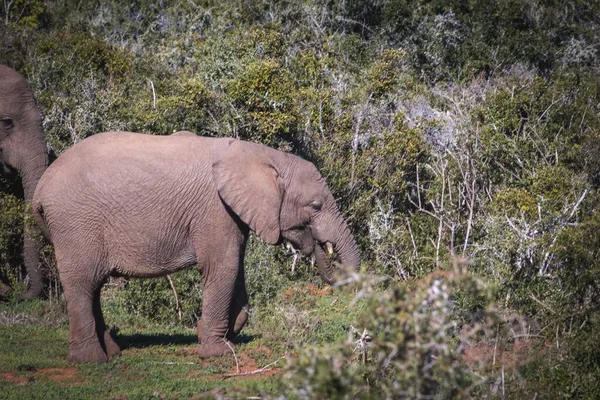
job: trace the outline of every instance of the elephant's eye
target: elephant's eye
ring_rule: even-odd
[[[322,208],[322,203],[320,202],[314,201],[316,202],[311,203],[311,208],[315,211],[320,211]]]
[[[9,130],[13,128],[13,120],[10,118],[2,118],[0,121],[4,129]]]

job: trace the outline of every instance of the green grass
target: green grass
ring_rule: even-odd
[[[114,296],[103,297],[106,308],[112,310],[106,321],[116,334],[116,339],[122,350],[121,354],[105,364],[74,364],[66,360],[68,345],[68,325],[63,303],[40,301],[0,304],[0,399],[42,399],[101,398],[113,399],[166,398],[212,398],[216,392],[236,397],[236,393],[246,396],[264,393],[277,394],[285,360],[292,358],[303,348],[310,345],[321,345],[344,338],[361,308],[351,303],[352,295],[329,291],[316,293],[313,286],[298,285],[278,295],[272,307],[255,307],[250,322],[236,341],[238,345],[236,352],[241,372],[253,371],[278,360],[275,373],[245,377],[225,377],[237,371],[236,362],[232,356],[202,360],[195,354],[199,348],[194,327],[174,324],[160,324],[138,316],[127,315],[127,311],[110,304]]]
[[[198,347],[193,331],[184,328],[178,333],[165,334],[161,332],[133,333],[125,330],[116,337],[123,350],[122,354],[106,364],[73,364],[66,361],[68,337],[67,328],[43,327],[29,323],[24,324],[0,326],[0,361],[2,397],[19,399],[36,398],[147,398],[157,394],[173,398],[190,397],[218,388],[234,388],[238,385],[233,380],[223,381],[219,375],[231,372],[234,368],[234,360],[230,358],[202,361],[194,353]],[[237,352],[244,352],[243,344]],[[265,388],[270,385],[265,381]]]

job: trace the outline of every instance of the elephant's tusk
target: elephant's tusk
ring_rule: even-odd
[[[285,243],[287,249],[291,251],[294,255],[298,255],[296,254],[299,253],[299,250],[295,248],[293,244],[290,242],[286,240]]]
[[[326,242],[325,245],[327,249],[327,253],[330,255],[332,255],[334,251],[334,247],[332,243],[328,242]]]

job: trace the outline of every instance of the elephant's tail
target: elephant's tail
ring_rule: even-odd
[[[32,205],[32,210],[33,216],[37,224],[46,238],[50,240],[50,233],[47,226],[44,216],[44,212],[43,205],[39,202],[34,202]]]

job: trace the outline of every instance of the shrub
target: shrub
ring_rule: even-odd
[[[129,130],[165,135],[180,130],[189,130],[201,135],[212,136],[217,132],[212,131],[208,115],[215,101],[215,97],[197,77],[190,77],[181,75],[176,79],[172,77],[155,83],[149,79],[144,83],[145,91],[140,91],[136,97],[135,103],[127,107],[122,104],[114,109],[120,120],[128,121]],[[119,103],[128,100],[123,98]]]
[[[12,287],[22,281],[23,277],[22,272],[19,268],[15,268],[15,265],[21,265],[22,261],[22,237],[24,230],[24,212],[25,208],[23,202],[13,196],[0,191],[0,280],[8,284]]]
[[[248,125],[243,124],[240,128],[242,138],[257,141],[271,146],[276,145],[282,140],[290,141],[296,133],[297,127],[297,117],[292,95],[295,89],[288,70],[284,68],[274,59],[266,59],[250,63],[240,77],[231,81],[228,86],[227,94],[234,104],[243,109],[248,119]]]
[[[146,279],[132,279],[120,284],[122,288],[116,292],[114,302],[119,305],[111,308],[123,308],[116,311],[120,314],[129,315],[129,324],[136,317],[140,317],[156,323],[174,324],[179,323],[189,326],[195,326],[196,322],[201,317],[202,299],[201,280],[199,272],[193,268],[163,277]],[[111,319],[107,316],[107,322],[112,324]],[[109,291],[111,285],[107,285]]]
[[[491,346],[498,337],[492,338],[503,320],[498,313],[487,306],[492,300],[483,281],[459,269],[454,271],[432,274],[419,282],[415,288],[393,285],[384,292],[373,292],[368,296],[370,307],[363,317],[361,329],[350,330],[347,340],[324,349],[307,349],[298,359],[288,363],[285,385],[287,390],[302,398],[459,398],[481,395],[487,392],[485,385],[496,372],[487,370],[490,360],[485,357],[475,360],[468,360],[464,353],[478,346]],[[461,299],[474,296],[480,300],[475,310],[465,306]],[[359,279],[358,284],[364,288],[365,282]],[[372,285],[367,279],[366,286]]]

